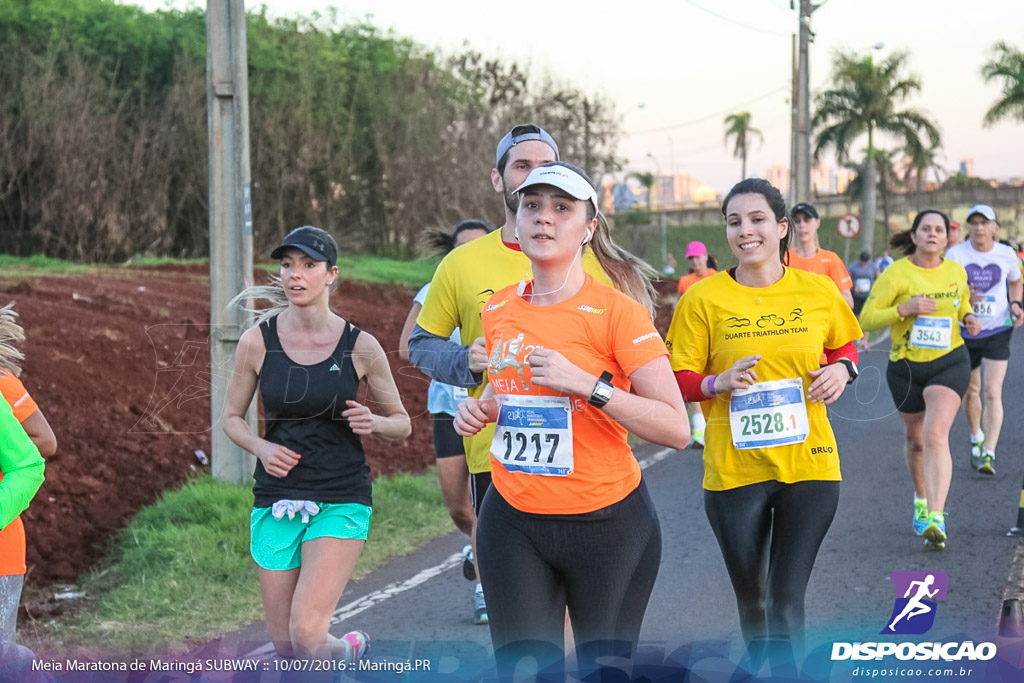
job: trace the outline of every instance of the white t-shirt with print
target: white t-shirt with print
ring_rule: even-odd
[[[1012,326],[1007,289],[1007,283],[1021,280],[1021,268],[1019,259],[1013,249],[1001,243],[995,243],[992,249],[984,252],[976,250],[968,240],[950,248],[946,253],[946,257],[961,264],[967,272],[969,284],[975,292],[983,294],[983,300],[972,305],[982,325],[982,332],[974,338],[964,330],[963,335],[965,339],[987,337],[1002,331]]]

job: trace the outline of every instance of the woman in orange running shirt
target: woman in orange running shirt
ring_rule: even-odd
[[[790,214],[796,240],[796,247],[789,250],[787,254],[787,266],[828,276],[837,286],[843,298],[852,309],[854,304],[852,293],[853,282],[841,258],[834,252],[820,248],[817,235],[820,227],[820,221],[816,208],[811,204],[805,202],[794,205]]]
[[[648,441],[682,449],[690,437],[682,398],[674,384],[666,348],[652,322],[653,292],[645,274],[647,266],[613,244],[591,181],[577,168],[558,162],[535,167],[519,189],[516,236],[531,262],[533,279],[498,291],[484,305],[482,320],[489,358],[489,385],[480,399],[468,398],[458,409],[455,428],[467,438],[496,421],[491,453],[493,483],[482,503],[478,525],[479,561],[499,679],[510,679],[520,658],[533,657],[544,674],[558,671],[562,664],[564,614],[567,607],[575,636],[580,679],[596,668],[599,656],[631,658],[660,563],[661,537],[657,516],[626,438],[627,430]],[[608,287],[586,273],[580,260],[588,245],[617,288]]]

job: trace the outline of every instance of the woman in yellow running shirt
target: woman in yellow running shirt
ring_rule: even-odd
[[[835,514],[841,480],[837,448],[826,409],[856,376],[857,351],[851,342],[863,336],[851,309],[828,277],[785,266],[790,227],[781,193],[764,179],[746,179],[732,188],[723,205],[727,239],[739,266],[695,284],[681,300],[667,334],[672,366],[685,399],[700,402],[707,419],[704,459],[705,511],[719,544],[736,596],[742,632],[753,653],[758,653],[765,637],[798,639],[803,628],[805,593],[816,555]]]
[[[926,548],[936,550],[945,548],[947,535],[944,518],[944,507],[952,476],[952,463],[949,446],[949,431],[970,381],[970,359],[962,339],[958,322],[962,322],[973,335],[980,331],[981,323],[972,311],[966,271],[959,263],[943,258],[950,233],[949,217],[937,210],[926,210],[917,214],[910,229],[893,237],[889,244],[895,249],[902,249],[907,256],[895,262],[880,274],[862,311],[860,320],[865,331],[891,326],[892,344],[887,372],[889,388],[906,430],[905,455],[915,491],[914,531],[926,538]]]

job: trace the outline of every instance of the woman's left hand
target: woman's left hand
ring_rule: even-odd
[[[843,363],[834,363],[818,369],[810,371],[808,375],[813,380],[808,389],[808,396],[814,403],[821,403],[827,406],[834,402],[841,396],[847,385],[850,375],[849,371]]]
[[[529,353],[527,360],[531,369],[531,382],[536,385],[546,387],[558,392],[589,396],[596,381],[593,377],[569,361],[560,353],[551,349],[539,348]]]
[[[974,313],[966,315],[963,322],[968,332],[973,336],[978,335],[982,330],[982,326],[979,319]]]
[[[374,417],[369,408],[352,400],[346,400],[346,405],[350,407],[341,413],[342,417],[348,420],[350,427],[355,434],[362,435],[370,435],[373,431]]]

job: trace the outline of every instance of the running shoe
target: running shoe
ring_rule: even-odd
[[[983,435],[982,440],[976,441],[971,438],[971,454],[970,458],[972,467],[977,471],[981,473],[983,465],[985,465],[983,449]],[[984,472],[987,474],[994,474],[994,469],[990,472]]]
[[[349,664],[354,664],[367,657],[370,649],[370,638],[369,634],[362,630],[357,629],[344,634],[340,639],[347,644],[349,649],[346,660]]]
[[[916,499],[914,504],[915,508],[913,527],[916,535],[921,536],[927,527],[929,522],[928,510],[926,501],[921,501]]]
[[[979,473],[989,475],[995,475],[995,472],[993,464],[995,455],[987,451],[983,451],[981,458],[982,462],[978,470]]]
[[[945,548],[947,538],[944,520],[944,516],[942,512],[935,512],[930,514],[927,528],[922,532],[925,539],[925,548],[929,550],[941,550]]]
[[[470,581],[476,581],[476,574],[472,549],[472,544],[467,544],[463,549],[464,560],[462,566],[463,577]]]
[[[699,449],[704,447],[704,430],[699,431],[693,430],[692,435],[691,447],[695,449]]]
[[[482,590],[476,590],[473,597],[474,617],[474,624],[479,625],[485,625],[489,623],[485,599]]]

